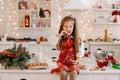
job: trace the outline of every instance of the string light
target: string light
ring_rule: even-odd
[[[0,19],[0,23],[2,20],[3,19]]]
[[[62,10],[63,8],[69,0],[59,1],[61,0],[56,0],[57,6],[56,5],[58,12],[58,19],[59,23],[60,23],[62,18],[62,14],[67,14],[65,15],[72,14],[70,12],[66,12]],[[58,24],[58,29],[59,27],[59,25],[61,24]]]
[[[16,21],[17,18],[16,17],[17,11],[16,13],[16,8],[17,0],[11,0],[13,1],[9,0],[8,1],[9,6],[8,4],[7,7],[7,13],[8,17],[7,15],[9,25],[10,27],[13,26],[14,28],[13,34],[14,32],[16,36],[19,36],[18,31],[18,29]],[[84,12],[84,10],[82,10],[79,16],[82,16],[81,21],[79,21],[81,25],[82,28],[83,26],[82,34],[84,33],[84,35],[83,36],[85,39],[85,36],[88,34],[83,32],[85,32],[86,30],[86,29],[90,29],[91,30],[87,30],[88,31],[93,30],[91,26],[91,20],[88,18],[90,14],[88,13],[90,12]],[[63,15],[71,15],[71,12],[69,11],[63,11],[62,9],[66,4],[67,3],[71,0],[66,0],[62,1],[60,0],[55,0],[57,4],[56,6],[58,11],[58,20],[55,21],[59,21],[58,24],[59,25]],[[0,6],[1,10],[5,8],[4,5],[5,5],[4,1],[5,2],[4,0],[0,0]],[[3,19],[5,16],[5,15],[3,15],[1,16],[0,17],[0,22],[4,20]],[[38,1],[39,3],[39,0],[34,0],[36,1],[33,0],[33,2],[37,1],[36,2]],[[27,11],[25,12],[29,14],[29,11]],[[45,5],[45,7],[48,7],[48,5]],[[4,16],[3,18],[2,16],[3,16]]]
[[[80,30],[81,31],[80,34],[81,32],[80,36],[82,39],[86,39],[87,35],[91,33],[92,33],[93,27],[92,29],[91,17],[92,19],[91,12],[87,11],[86,11],[82,9],[80,12],[80,16],[79,14],[78,17],[81,17],[80,21],[77,22],[80,22],[80,27],[84,29]],[[57,1],[57,7],[59,14],[58,19],[59,21],[59,23],[62,17],[61,15],[65,14],[68,15],[72,15],[70,11],[65,11],[65,13],[62,9],[65,4],[66,6],[66,2],[67,3],[71,0],[64,0],[64,4],[63,1],[59,2],[61,1]],[[88,0],[88,2],[89,2],[89,1]],[[61,4],[61,2],[62,2],[62,3]],[[79,11],[78,10],[78,12],[79,12]]]
[[[7,15],[6,17],[6,14],[1,14],[0,17],[0,23],[4,21],[3,20],[5,17],[8,21],[6,24],[7,27],[8,22],[10,27],[8,28],[14,27],[14,31],[13,31],[17,37],[18,35],[19,37],[18,30],[18,29],[16,21],[17,18],[16,17],[17,12],[16,11],[17,0],[8,0],[8,2],[4,2],[6,1],[4,0],[0,0],[0,9],[1,11],[5,9],[7,9],[6,11]],[[89,35],[92,35],[92,37],[95,37],[95,32],[93,32],[94,28],[92,26],[93,19],[94,17],[92,13],[92,11],[87,11],[81,10],[79,15],[76,16],[81,16],[81,18],[79,22],[80,23],[80,27],[83,29],[79,31],[82,31],[80,32],[81,38],[85,38],[84,39]],[[55,14],[57,14],[57,20],[55,21],[59,21],[57,25],[59,25],[62,18],[62,16],[66,15],[70,15],[72,13],[69,11],[63,11],[62,9],[66,3],[67,3],[71,0],[55,0],[57,4],[56,3],[56,8],[57,8],[56,12],[59,12]],[[87,2],[91,2],[89,3],[95,4],[93,3],[92,2],[96,1],[84,0]],[[39,0],[32,0],[33,2],[37,1],[36,2],[38,1],[39,3]],[[6,5],[7,4],[8,3],[7,8],[3,5]],[[107,28],[108,28],[106,25],[102,27]],[[120,29],[117,29],[118,32],[120,32]],[[45,6],[48,7],[48,5]],[[29,11],[26,12],[29,13]],[[112,31],[112,28],[111,29]]]
[[[81,26],[80,26],[82,29],[80,33],[80,38],[81,36],[82,40],[86,40],[87,38],[91,38],[91,35],[90,37],[88,36],[93,34],[92,30],[93,31],[92,23],[92,19],[90,18],[92,18],[91,14],[92,16],[92,11],[88,11],[82,10],[81,12],[80,10],[80,15],[78,16],[81,16],[80,23]],[[83,36],[83,34],[84,34],[84,35]]]

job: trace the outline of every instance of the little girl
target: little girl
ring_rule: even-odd
[[[58,37],[57,49],[58,48],[60,52],[59,57],[59,59],[57,61],[57,68],[51,70],[51,73],[60,73],[60,80],[67,80],[67,75],[69,72],[70,76],[70,80],[76,80],[76,76],[78,72],[79,74],[79,64],[80,60],[79,53],[80,39],[78,35],[78,29],[77,27],[75,18],[74,18],[70,16],[67,16],[62,19],[59,31],[59,34],[55,35]]]

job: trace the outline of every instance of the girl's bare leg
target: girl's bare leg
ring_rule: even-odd
[[[67,80],[67,72],[65,71],[61,71],[60,74],[60,80]]]
[[[71,71],[70,74],[70,80],[76,80],[77,72],[78,71]]]

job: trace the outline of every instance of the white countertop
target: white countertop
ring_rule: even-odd
[[[13,43],[20,44],[18,43],[27,44],[36,44],[36,42],[35,41],[23,42],[22,41],[20,42],[9,41],[3,42],[0,41],[0,44],[15,44]],[[100,41],[102,42],[87,42],[90,44],[120,44],[120,42],[119,41],[113,42],[106,42]],[[48,42],[41,42],[41,44],[51,44]]]
[[[2,44],[6,45],[4,44],[10,45],[15,43],[18,44],[27,44],[32,45],[37,43],[35,41],[23,42],[17,42],[11,41],[7,41],[5,42],[0,42],[1,46]],[[50,45],[50,43],[48,42],[41,42],[40,45],[44,45],[42,44],[46,45]]]
[[[11,69],[10,71],[10,69],[4,70],[6,69],[1,69],[0,72],[3,73],[39,73],[37,74],[42,73],[42,74],[46,73],[50,73],[51,69],[55,67],[51,66],[50,68],[50,66],[46,69],[32,70],[15,70]],[[90,73],[95,74],[99,73],[99,74],[103,73],[101,74],[114,74],[119,73],[120,75],[120,70],[115,69],[111,68],[112,69],[106,69],[105,71],[99,70],[89,71],[91,70],[80,70],[81,75],[82,74],[85,74]]]
[[[111,45],[120,45],[120,42],[89,42],[90,45],[98,44]]]

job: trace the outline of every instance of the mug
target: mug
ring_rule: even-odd
[[[35,28],[36,28],[36,24],[32,24],[32,27]]]

